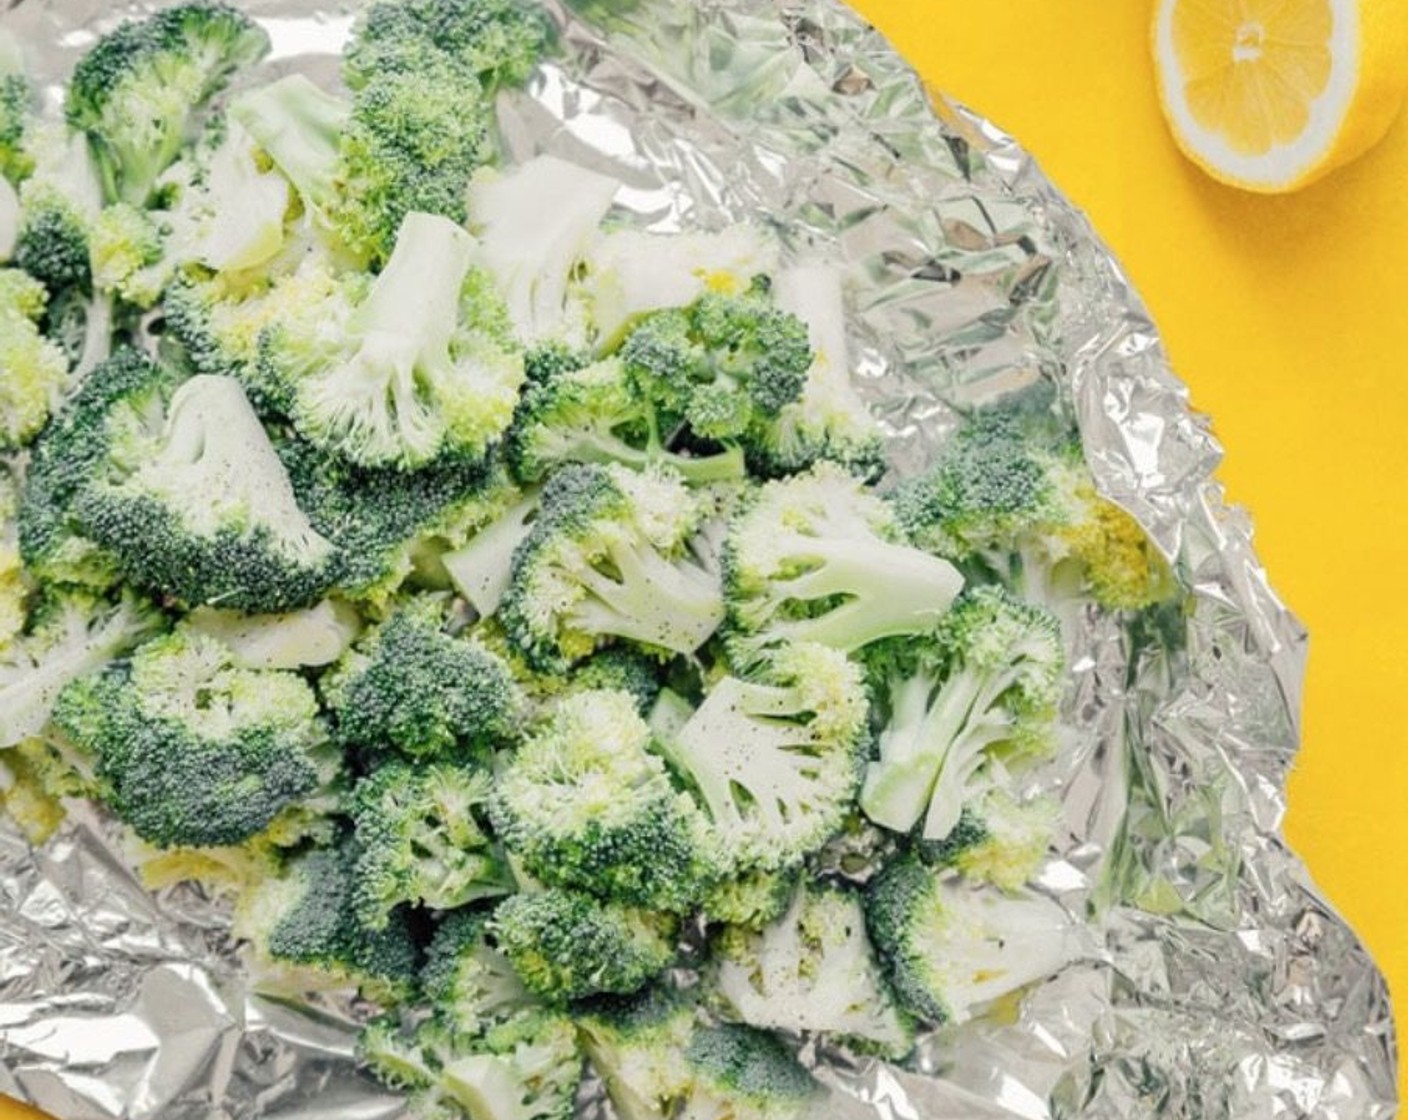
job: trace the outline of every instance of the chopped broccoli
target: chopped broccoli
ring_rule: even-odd
[[[535,490],[527,491],[499,517],[471,536],[467,543],[441,556],[441,562],[454,586],[483,617],[496,612],[510,584],[514,552],[529,532],[539,510],[540,494]]]
[[[459,909],[445,917],[431,938],[420,983],[437,1017],[456,1036],[469,1038],[483,1034],[488,1029],[538,1005],[507,958],[493,946],[488,932],[489,912]]]
[[[497,835],[530,873],[545,883],[584,890],[625,903],[679,913],[690,909],[704,885],[696,834],[701,821],[689,797],[674,788],[664,762],[650,751],[650,729],[640,715],[636,699],[622,691],[580,691],[558,702],[547,724],[530,736],[504,765],[496,780],[490,810]]]
[[[83,138],[53,124],[35,127],[25,139],[34,165],[34,173],[18,186],[21,212],[13,263],[44,283],[53,298],[70,289],[82,295],[90,293],[91,279],[87,229],[102,207],[101,193],[91,155]]]
[[[885,637],[933,632],[963,585],[962,578],[951,563],[901,543],[890,508],[842,467],[821,461],[807,473],[767,484],[732,525],[724,550],[725,582],[731,622],[738,635],[734,651],[741,656],[779,641],[818,642],[849,653]]]
[[[391,1002],[406,1000],[415,990],[421,960],[405,911],[396,911],[389,926],[376,932],[357,923],[354,906],[355,874],[350,846],[312,850],[293,860],[280,877],[264,877],[240,898],[235,914],[234,934],[250,941],[266,985],[296,993],[351,981],[371,998]]]
[[[68,385],[68,360],[62,349],[40,333],[38,323],[47,302],[47,293],[41,282],[16,269],[0,269],[0,391],[0,449],[14,449],[28,442],[40,431]]]
[[[396,760],[383,763],[353,788],[349,809],[353,821],[356,850],[354,905],[359,922],[370,929],[384,929],[395,906],[415,903],[446,911],[479,899],[509,893],[514,887],[490,840],[474,817],[488,799],[490,780],[488,772],[444,762],[425,763]]]
[[[47,841],[64,821],[66,814],[62,803],[46,786],[43,775],[35,765],[33,755],[11,749],[0,755],[0,809],[20,830],[31,845],[38,847]]]
[[[89,537],[114,554],[122,571],[134,582],[191,605],[207,603],[252,611],[281,611],[312,605],[328,590],[335,574],[334,546],[318,534],[300,508],[283,465],[237,380],[200,374],[184,383],[172,396],[163,432],[154,439],[148,432],[126,433],[109,448],[106,476],[91,480],[75,502],[76,519]]]
[[[778,650],[755,680],[726,677],[715,684],[687,724],[662,747],[670,761],[697,789],[711,822],[706,841],[720,872],[731,877],[749,869],[777,870],[797,865],[809,853],[819,849],[840,828],[858,789],[867,747],[868,699],[860,669],[838,652],[816,645],[797,645]]]
[[[964,804],[957,824],[942,841],[923,842],[919,847],[926,861],[953,867],[970,881],[991,883],[1005,890],[1016,892],[1035,875],[1053,842],[1058,814],[1058,804],[1047,797],[1019,803],[1000,782]]]
[[[31,589],[32,581],[26,572],[17,545],[17,518],[19,503],[19,488],[4,460],[0,458],[0,656],[23,628],[26,620],[26,608]]]
[[[785,1045],[771,1033],[736,1024],[697,1028],[683,1056],[691,1075],[687,1116],[728,1117],[732,1120],[795,1120],[812,1108],[823,1095],[822,1088]]]
[[[34,170],[34,159],[24,145],[24,135],[33,114],[35,97],[29,80],[23,73],[11,71],[8,66],[0,65],[0,176],[11,183],[19,183]]]
[[[196,632],[215,639],[228,648],[236,665],[250,669],[294,669],[326,666],[338,661],[347,651],[360,632],[361,623],[356,611],[340,601],[326,600],[313,607],[291,613],[255,615],[209,607],[197,608],[185,617],[183,624]]]
[[[238,844],[264,829],[284,810],[332,779],[336,767],[323,750],[327,733],[311,688],[296,674],[242,670],[234,666],[226,649],[211,641],[179,633],[144,644],[130,660],[70,684],[60,695],[53,717],[61,732],[94,755],[103,798],[141,837],[160,847]]]
[[[320,448],[367,467],[392,466],[410,470],[445,456],[480,458],[509,425],[523,376],[522,357],[476,328],[474,305],[464,300],[473,239],[447,219],[411,212],[402,225],[391,258],[363,298],[337,297],[295,319],[285,318],[261,339],[261,360],[271,362],[289,388],[292,420],[302,435]]]
[[[57,699],[69,684],[98,670],[156,632],[163,620],[150,605],[129,595],[114,604],[84,592],[52,592],[36,606],[24,633],[0,648],[0,747],[11,747],[40,732],[48,722]]]
[[[676,955],[677,918],[661,913],[600,900],[581,892],[552,888],[543,891],[513,895],[498,905],[489,926],[499,949],[510,961],[528,990],[550,1003],[561,1003],[600,993],[624,994],[637,990],[672,965]]]
[[[625,339],[618,354],[639,391],[649,396],[665,414],[679,416],[696,438],[717,441],[740,440],[765,423],[800,396],[812,358],[807,329],[801,320],[777,309],[772,300],[770,281],[760,276],[745,292],[736,295],[708,292],[686,308],[653,312],[639,319]]]
[[[889,865],[869,886],[866,901],[866,921],[897,998],[906,1009],[925,1023],[964,1022],[980,1011],[981,1006],[1060,970],[1085,950],[1079,925],[1057,903],[1037,894],[1012,895],[987,887],[964,886],[953,876],[940,874],[909,856]]]
[[[708,921],[759,930],[779,918],[788,908],[793,898],[799,874],[798,869],[771,870],[750,868],[713,883],[705,893],[701,903],[701,912]]]
[[[330,677],[324,677],[323,688],[341,741],[373,749],[390,747],[412,758],[442,757],[481,750],[514,735],[519,699],[507,666],[477,643],[447,634],[442,628],[442,605],[430,597],[404,607],[363,637]]]
[[[66,111],[69,124],[90,137],[107,200],[145,204],[161,172],[175,160],[192,132],[194,116],[211,96],[220,90],[234,71],[258,60],[269,49],[268,37],[252,20],[225,4],[207,0],[164,9],[140,21],[128,21],[101,38],[77,64],[69,84]]]
[[[1047,611],[1015,600],[998,587],[984,586],[963,594],[930,641],[893,643],[874,657],[888,698],[889,718],[879,737],[879,759],[869,764],[859,804],[873,821],[895,831],[908,832],[922,817],[924,839],[942,841],[957,826],[964,804],[988,784],[983,768],[992,751],[1004,749],[1019,756],[1043,756],[1052,746],[1065,666],[1058,622]]]
[[[508,634],[534,666],[551,670],[581,659],[610,638],[622,638],[678,653],[690,653],[704,643],[724,618],[719,580],[691,555],[689,543],[701,520],[701,504],[677,477],[663,471],[634,472],[618,466],[570,465],[559,470],[543,489],[541,513],[514,556],[512,582],[500,608]]]
[[[714,996],[726,1013],[759,1028],[822,1032],[836,1039],[889,1058],[902,1058],[913,1046],[913,1025],[907,1014],[896,1006],[866,933],[865,916],[859,895],[847,889],[806,882],[799,888],[786,914],[760,931],[727,927],[716,936],[711,980]]]
[[[571,279],[620,187],[617,181],[546,154],[534,158],[503,174],[480,172],[471,185],[468,201],[469,224],[480,236],[477,259],[496,279],[508,304],[511,321],[521,341],[526,344],[557,340],[578,346],[586,340],[586,310],[584,298],[572,288]]]
[[[744,478],[745,466],[741,450],[735,447],[712,454],[694,456],[668,451],[661,440],[660,419],[648,392],[630,375],[619,358],[609,358],[583,368],[564,371],[527,385],[506,442],[506,455],[516,477],[525,482],[539,481],[563,462],[618,464],[634,467],[667,466],[691,483]]]
[[[595,653],[576,666],[568,684],[571,690],[615,690],[628,694],[641,714],[645,715],[650,712],[661,689],[660,665],[641,651],[630,647],[609,647]]]
[[[92,283],[99,292],[109,292],[138,307],[149,308],[158,300],[170,277],[171,271],[165,261],[166,245],[162,227],[153,213],[126,203],[116,203],[103,209],[88,227],[88,243]]]

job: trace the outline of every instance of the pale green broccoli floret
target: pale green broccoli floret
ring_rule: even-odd
[[[269,48],[269,38],[253,21],[229,6],[209,0],[162,10],[140,21],[127,21],[100,39],[77,64],[69,84],[66,111],[69,125],[89,135],[107,200],[145,204],[160,174],[175,160],[193,132],[194,118],[206,101],[223,87],[233,72],[258,60]]]
[[[612,1104],[622,1120],[657,1120],[676,1115],[690,1089],[691,1071],[685,1055],[698,1027],[696,1006],[667,987],[653,987],[627,999],[599,1000],[576,1020],[590,1064],[605,1083]]]
[[[547,723],[518,747],[497,776],[491,806],[496,834],[532,875],[549,884],[580,889],[626,903],[677,912],[687,911],[701,893],[705,873],[696,837],[702,821],[689,797],[675,789],[663,760],[651,751],[651,730],[639,714],[637,700],[624,691],[587,691],[569,694],[555,706]]]
[[[868,938],[860,896],[848,889],[807,882],[799,888],[786,914],[760,931],[736,927],[725,928],[715,938],[710,982],[714,998],[726,1014],[756,1027],[794,1031],[820,1032],[864,1050],[892,1058],[901,1058],[913,1047],[914,1027],[908,1015],[896,1006]]]
[[[171,270],[165,261],[166,245],[162,227],[155,214],[127,203],[116,203],[104,208],[88,227],[92,283],[98,291],[111,292],[127,302],[148,309],[158,300],[170,278]]]
[[[841,827],[858,788],[868,741],[868,700],[860,669],[838,652],[819,646],[798,644],[778,651],[754,680],[726,677],[714,684],[699,709],[661,749],[698,792],[710,822],[705,841],[719,873],[732,878],[749,869],[778,870],[795,866],[809,853],[821,848]]]
[[[678,919],[668,914],[597,899],[586,893],[558,888],[514,895],[499,904],[488,927],[500,952],[507,957],[529,991],[551,1003],[562,1003],[601,993],[624,994],[637,990],[671,966],[677,955]]]
[[[361,621],[355,610],[340,601],[326,600],[313,607],[300,611],[277,614],[250,614],[210,607],[197,608],[185,617],[183,624],[194,631],[219,641],[229,649],[236,664],[249,669],[295,669],[331,665],[346,653],[361,631]]]
[[[420,979],[421,986],[436,1015],[449,1031],[460,1037],[471,1037],[538,1005],[537,999],[529,992],[508,959],[492,943],[487,929],[491,912],[468,909],[448,914],[437,928],[429,946]]]
[[[83,592],[52,593],[38,604],[23,633],[0,648],[0,747],[11,747],[38,733],[45,727],[60,693],[72,682],[97,671],[157,631],[163,623],[160,615],[147,603],[128,595],[114,604]]]
[[[615,637],[678,653],[691,653],[706,641],[724,618],[719,579],[690,551],[691,539],[702,523],[704,505],[676,476],[664,471],[635,472],[618,466],[572,465],[560,469],[544,487],[540,514],[514,556],[512,582],[501,604],[501,617],[508,634],[533,666],[559,670]]]
[[[360,923],[372,929],[384,929],[395,906],[415,903],[443,911],[513,891],[512,881],[476,816],[484,810],[491,784],[488,772],[446,762],[416,763],[396,760],[384,762],[354,786],[348,808],[353,824],[356,851],[354,905]]]
[[[33,171],[34,161],[25,144],[25,134],[34,116],[36,97],[30,81],[24,70],[24,62],[16,43],[5,33],[8,42],[0,43],[0,178],[9,183],[19,183]]]
[[[76,518],[89,537],[114,554],[128,579],[190,605],[211,604],[253,611],[287,610],[313,604],[329,589],[336,575],[334,547],[316,531],[298,505],[287,472],[237,380],[201,374],[185,382],[172,396],[164,429],[155,439],[145,432],[130,435],[112,446],[107,476],[90,482],[75,504]]]
[[[38,325],[47,303],[47,292],[42,284],[17,269],[0,269],[0,386],[0,450],[13,449],[25,444],[38,433],[59,401],[67,385],[69,372],[67,357],[61,348],[41,334]]]
[[[1065,667],[1059,624],[1047,611],[1015,600],[999,588],[988,585],[966,592],[929,640],[892,643],[872,658],[888,701],[889,717],[878,738],[879,758],[869,764],[859,804],[870,819],[894,831],[907,832],[923,819],[922,837],[933,842],[945,839],[958,823],[963,807],[989,784],[984,767],[995,752],[1018,757],[1044,757],[1052,747]]]
[[[469,234],[445,218],[413,212],[403,222],[391,258],[362,299],[335,298],[297,319],[285,319],[261,343],[269,348],[261,357],[274,366],[273,380],[287,383],[294,426],[317,447],[363,466],[393,466],[410,471],[445,456],[480,458],[509,425],[523,378],[522,357],[476,327],[474,306],[464,298],[473,244]]]
[[[705,893],[701,901],[701,913],[709,921],[759,930],[780,917],[791,903],[800,873],[799,869],[790,867],[782,870],[750,868],[714,882]]]
[[[1020,803],[1003,786],[1003,779],[998,778],[993,786],[965,803],[957,824],[943,841],[921,843],[921,850],[926,861],[953,867],[970,881],[991,883],[1005,890],[1017,891],[1035,876],[1053,843],[1059,815],[1059,803],[1044,797]],[[1000,764],[991,761],[988,768],[1000,773]]]
[[[573,291],[571,277],[591,245],[620,185],[616,180],[549,155],[541,155],[500,174],[487,172],[475,177],[468,196],[469,225],[480,237],[476,258],[495,278],[508,304],[510,319],[520,340],[526,344],[559,339],[578,345],[585,341],[587,312],[582,297]]]
[[[866,900],[866,921],[899,1003],[925,1023],[964,1022],[981,1011],[982,1006],[1056,972],[1083,953],[1087,939],[1080,925],[1056,902],[1037,894],[1014,895],[990,888],[963,885],[955,875],[938,873],[911,856],[892,863],[870,883]]]
[[[179,632],[144,644],[131,658],[69,684],[59,697],[53,717],[63,734],[95,757],[101,798],[145,840],[162,847],[238,844],[263,830],[282,812],[335,778],[339,762],[326,750],[328,735],[313,689],[298,673],[241,669],[233,664],[228,650],[211,640]]]
[[[964,584],[953,564],[902,543],[889,506],[842,467],[823,461],[806,473],[767,484],[732,525],[724,551],[725,582],[731,623],[736,631],[735,654],[746,659],[752,651],[780,642],[817,642],[849,653],[884,637],[925,634],[934,630]]]
[[[510,672],[500,660],[477,643],[443,631],[443,602],[430,597],[408,604],[366,634],[323,686],[328,705],[336,720],[338,737],[344,742],[374,750],[391,748],[413,758],[450,757],[481,750],[514,736],[519,700]]]

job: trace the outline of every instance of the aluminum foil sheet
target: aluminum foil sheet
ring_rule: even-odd
[[[1092,615],[1079,630],[1067,712],[1071,731],[1059,760],[1032,779],[1063,800],[1065,830],[1038,886],[1090,921],[1088,951],[1008,1013],[928,1035],[907,1068],[819,1052],[816,1072],[835,1090],[815,1120],[932,1120],[1184,1117],[1194,1120],[1385,1120],[1395,1114],[1395,1043],[1384,981],[1350,930],[1328,907],[1280,836],[1286,774],[1296,749],[1306,635],[1269,587],[1243,513],[1226,505],[1213,475],[1221,452],[1169,367],[1156,330],[1110,253],[1015,141],[960,107],[932,98],[886,42],[833,0],[548,0],[565,48],[525,93],[505,101],[501,123],[515,158],[548,151],[617,176],[619,213],[646,229],[717,228],[745,219],[775,229],[793,260],[832,260],[847,269],[853,351],[862,387],[888,430],[896,474],[920,468],[953,424],[953,408],[1043,377],[1056,382],[1079,421],[1089,462],[1102,489],[1134,514],[1176,563],[1186,601],[1139,626]],[[220,907],[185,887],[150,896],[127,871],[116,829],[84,807],[41,852],[0,832],[0,1089],[68,1119],[392,1120],[402,1105],[355,1070],[351,1056],[358,1005],[348,996],[297,1004],[261,995],[248,980]],[[58,81],[97,31],[145,8],[88,0],[13,0],[0,22],[31,46],[38,75]],[[299,69],[331,83],[350,22],[346,11],[289,0],[244,0],[275,42],[265,75]],[[585,1087],[580,1117],[610,1116],[597,1086]]]

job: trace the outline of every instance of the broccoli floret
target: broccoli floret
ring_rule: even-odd
[[[167,404],[181,378],[179,374],[133,350],[124,349],[94,370],[35,441],[26,473],[18,524],[20,550],[27,567],[40,577],[60,583],[78,583],[104,589],[117,580],[116,560],[85,536],[77,515],[77,503],[91,483],[105,473],[119,446],[135,441],[137,432],[156,438],[166,413]]]
[[[576,1019],[591,1066],[604,1081],[615,1110],[623,1120],[655,1120],[674,1115],[690,1091],[691,1071],[684,1055],[696,1031],[696,1008],[669,988],[653,987],[627,999],[601,998]]]
[[[66,686],[55,705],[54,720],[61,731],[96,756],[96,773],[103,786],[102,798],[144,839],[160,847],[238,844],[264,829],[284,810],[332,779],[338,766],[326,753],[327,730],[311,687],[297,674],[239,669],[219,643],[180,631],[144,644],[131,658]]]
[[[524,393],[506,442],[506,456],[517,478],[528,483],[538,481],[565,462],[619,464],[642,469],[656,464],[670,467],[691,483],[742,478],[746,472],[742,452],[737,447],[712,454],[692,456],[666,450],[661,438],[660,421],[648,390],[630,376],[619,358],[609,358],[584,368],[566,371],[530,384]]]
[[[991,883],[1005,890],[1016,892],[1034,877],[1052,844],[1060,807],[1048,797],[1020,803],[998,783],[964,805],[957,824],[943,841],[921,842],[920,849],[926,862],[955,867],[969,881]],[[995,769],[999,766],[995,762],[988,765]]]
[[[514,735],[519,702],[515,685],[505,664],[476,643],[443,632],[441,602],[428,597],[404,607],[363,637],[323,686],[341,741],[373,749],[391,747],[413,758],[442,757],[481,750]]]
[[[406,1000],[415,991],[421,959],[405,912],[397,910],[386,928],[373,932],[356,921],[354,856],[349,844],[333,848],[311,850],[292,861],[281,877],[264,877],[240,898],[236,910],[234,933],[250,942],[266,985],[295,993],[349,982],[357,985],[368,997],[394,1003]]]
[[[31,845],[38,847],[50,838],[67,816],[62,803],[46,786],[43,773],[34,763],[34,755],[11,749],[0,755],[0,811],[19,828]]]
[[[931,842],[945,839],[958,823],[964,805],[989,784],[983,768],[993,751],[1040,758],[1051,750],[1065,667],[1059,624],[1048,612],[1013,599],[998,587],[986,585],[964,593],[931,640],[893,644],[875,657],[888,699],[889,717],[878,738],[879,759],[869,764],[859,804],[873,821],[895,831],[908,832],[923,817],[923,837]]]
[[[705,893],[701,902],[701,912],[708,921],[759,930],[779,918],[791,904],[798,879],[798,869],[770,870],[752,868],[713,883]]]
[[[503,174],[480,173],[471,184],[468,200],[469,222],[481,239],[477,258],[495,278],[508,304],[511,321],[520,340],[526,344],[557,340],[577,347],[586,341],[587,308],[583,297],[572,289],[571,279],[620,187],[620,182],[546,154],[532,159]]]
[[[680,417],[695,437],[717,441],[740,440],[799,398],[813,359],[806,325],[799,319],[778,309],[772,301],[770,281],[760,276],[742,295],[708,292],[687,308],[659,311],[644,316],[627,335],[619,353],[624,366],[640,392],[649,396],[663,412]]]
[[[557,888],[537,892],[514,895],[499,904],[488,927],[501,951],[509,960],[527,988],[546,1002],[561,1003],[600,993],[625,994],[639,989],[674,963],[679,920],[670,915],[597,899],[586,893]]]
[[[219,641],[229,649],[235,664],[248,669],[294,669],[326,666],[338,661],[348,650],[361,631],[361,621],[355,610],[340,601],[326,600],[311,608],[296,612],[256,615],[208,607],[197,608],[185,617],[183,624],[194,631]]]
[[[503,767],[495,783],[491,809],[496,834],[532,875],[549,884],[581,889],[625,903],[676,912],[687,911],[701,893],[703,872],[695,838],[700,819],[689,797],[674,788],[664,762],[650,751],[650,731],[630,694],[618,691],[581,691],[560,700],[548,722],[525,741]]]
[[[83,294],[90,292],[92,281],[88,237],[89,225],[97,213],[86,213],[45,178],[36,177],[22,187],[19,197],[21,206],[20,222],[13,254],[13,264],[38,280],[54,295],[70,290]]]
[[[104,208],[88,227],[88,239],[92,284],[98,291],[111,293],[140,308],[149,308],[158,300],[170,277],[171,271],[165,260],[166,247],[163,229],[153,213],[126,203],[117,203]]]
[[[0,173],[9,183],[19,183],[33,171],[34,161],[24,145],[23,138],[33,111],[34,96],[27,78],[21,73],[0,72]]]
[[[690,653],[704,643],[723,619],[723,605],[718,579],[689,552],[690,540],[701,523],[702,504],[677,477],[662,471],[634,472],[618,466],[570,465],[559,470],[544,488],[540,514],[514,556],[512,582],[501,604],[501,618],[509,635],[535,667],[554,670],[580,659],[614,636],[679,653]]]
[[[19,487],[11,477],[9,467],[0,458],[0,655],[23,629],[26,618],[26,606],[31,590],[31,580],[25,571],[17,545],[17,518],[19,503]]]
[[[661,748],[698,791],[711,822],[707,842],[719,871],[733,878],[747,869],[777,870],[797,865],[805,855],[818,849],[841,827],[860,781],[867,739],[868,700],[860,669],[838,652],[816,645],[796,645],[779,650],[754,680],[725,677],[715,684],[687,724]]]
[[[108,200],[145,204],[161,172],[174,161],[193,130],[194,117],[209,98],[221,89],[234,71],[258,60],[269,48],[268,36],[251,20],[231,7],[215,2],[201,2],[165,9],[141,21],[127,21],[105,36],[78,62],[69,85],[66,109],[69,125],[88,134]]]
[[[293,423],[313,444],[363,466],[421,467],[443,456],[479,458],[509,425],[522,381],[522,358],[476,328],[473,308],[462,298],[470,268],[471,237],[447,219],[412,212],[403,223],[391,258],[364,298],[336,298],[298,319],[282,319],[274,333],[264,333],[262,359],[273,364],[290,389]]]
[[[428,948],[420,984],[438,1019],[456,1036],[468,1038],[480,1035],[490,1028],[538,1005],[507,958],[495,948],[488,933],[489,912],[460,910],[448,915],[438,926]]]
[[[755,433],[750,448],[750,466],[767,474],[778,475],[804,470],[822,458],[840,463],[859,477],[873,480],[885,471],[884,446],[878,426],[852,384],[846,330],[846,316],[839,269],[816,265],[789,269],[778,274],[774,293],[779,310],[798,316],[807,326],[814,357],[798,400],[787,404]]]
[[[724,550],[725,584],[731,622],[738,635],[733,651],[745,660],[754,651],[777,642],[817,642],[849,653],[884,637],[924,634],[935,628],[964,584],[961,576],[951,563],[901,543],[889,506],[842,467],[822,461],[805,474],[767,484],[732,525]]]
[[[584,369],[594,364],[595,358],[591,350],[572,347],[563,341],[549,339],[525,349],[524,359],[525,369],[525,384],[530,385],[543,384],[561,375]]]
[[[734,1024],[697,1028],[683,1056],[691,1076],[687,1116],[727,1117],[733,1120],[797,1120],[823,1095],[821,1086],[781,1041],[768,1032]]]
[[[38,324],[47,302],[47,292],[40,282],[15,269],[0,269],[0,391],[0,450],[17,448],[32,439],[42,428],[67,386],[68,362],[63,349],[41,335]]]
[[[164,429],[154,440],[148,432],[125,433],[110,446],[105,476],[89,482],[74,504],[77,521],[89,537],[113,553],[126,577],[189,605],[208,603],[252,611],[283,611],[313,604],[328,590],[336,573],[334,547],[317,533],[299,506],[285,469],[237,380],[200,374],[184,383],[172,396]]]
[[[529,533],[540,508],[540,491],[530,488],[501,515],[471,536],[466,544],[442,555],[440,561],[454,586],[482,616],[487,617],[496,612],[511,582],[514,553]]]
[[[161,616],[148,604],[128,594],[114,604],[83,592],[51,592],[34,610],[24,633],[0,648],[0,747],[11,747],[43,730],[62,691],[75,681],[97,671],[156,632],[162,624]]]
[[[933,1024],[965,1022],[980,1010],[981,1006],[1056,972],[1083,953],[1085,940],[1080,926],[1056,902],[1036,894],[1012,895],[987,887],[964,886],[952,874],[942,875],[911,856],[890,865],[869,884],[865,906],[868,927],[900,1004],[922,1021]]]
[[[489,796],[490,774],[445,762],[413,763],[398,760],[384,763],[354,786],[349,806],[356,846],[354,905],[359,922],[371,929],[384,929],[394,908],[408,902],[446,911],[479,899],[508,893],[514,888],[489,839],[475,818]]]
[[[729,926],[716,936],[711,980],[714,996],[726,1013],[756,1027],[796,1031],[816,1031],[890,1058],[903,1057],[913,1046],[913,1025],[907,1014],[896,1006],[869,941],[860,897],[848,889],[806,882],[798,890],[786,914],[760,931]]]
[[[627,647],[609,647],[590,656],[576,666],[567,684],[574,690],[615,690],[629,694],[641,716],[647,715],[653,707],[661,689],[660,664],[638,650]]]

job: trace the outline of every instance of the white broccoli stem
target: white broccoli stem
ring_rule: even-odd
[[[277,173],[261,172],[255,164],[255,148],[250,135],[236,124],[211,160],[205,189],[199,192],[194,204],[207,213],[200,215],[194,258],[217,271],[254,268],[276,256],[284,244],[284,219],[289,203],[289,182]]]
[[[496,279],[507,301],[511,320],[520,339],[526,343],[560,337],[566,332],[568,291],[572,270],[585,255],[621,184],[616,180],[546,154],[526,162],[501,177],[481,177],[470,185],[468,207],[471,224],[481,233],[479,260]]]
[[[0,175],[0,263],[8,262],[13,255],[17,243],[20,224],[21,210],[18,195],[7,179]]]
[[[75,385],[111,355],[113,317],[113,295],[109,292],[98,292],[89,303],[85,320],[83,345],[74,370],[73,379]]]
[[[778,547],[783,554],[817,562],[817,566],[792,579],[777,579],[774,584],[778,596],[808,602],[837,595],[853,595],[851,600],[816,618],[779,622],[778,629],[792,640],[814,642],[849,652],[884,637],[925,632],[932,629],[962,589],[964,579],[950,562],[909,547],[875,539],[819,538],[796,535],[783,538]]]
[[[725,617],[720,580],[688,559],[668,560],[650,545],[613,542],[608,546],[608,557],[615,570],[613,577],[589,568],[577,577],[590,595],[567,611],[567,621],[572,627],[590,633],[610,634],[685,654],[693,653],[714,633]]]
[[[481,616],[488,617],[496,612],[511,582],[512,561],[516,549],[530,532],[539,507],[539,495],[534,491],[471,538],[465,546],[441,556],[441,562],[454,586]]]
[[[459,1058],[445,1066],[439,1080],[446,1095],[462,1108],[471,1120],[534,1120],[536,1112],[524,1105],[525,1086],[520,1082],[509,1059],[495,1055],[479,1054]]]
[[[185,625],[218,641],[230,650],[234,664],[242,668],[261,670],[318,667],[334,663],[346,653],[361,630],[360,616],[349,604],[326,600],[311,608],[291,613],[254,615],[208,607],[199,607],[186,616]]]
[[[300,74],[294,74],[237,97],[230,105],[229,117],[245,128],[297,191],[307,206],[324,219],[340,157],[339,144],[351,110],[343,101],[327,93]]]

